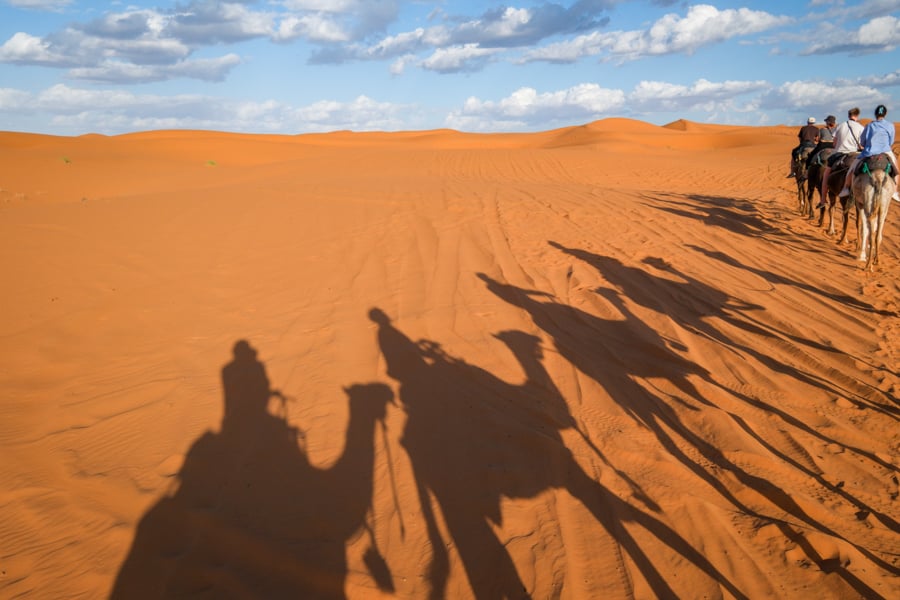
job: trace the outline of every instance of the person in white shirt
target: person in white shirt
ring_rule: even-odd
[[[860,110],[857,106],[848,110],[848,119],[837,127],[834,133],[834,152],[829,158],[823,175],[820,193],[821,201],[819,207],[823,206],[827,190],[827,182],[833,165],[846,154],[859,152],[862,148],[860,144],[860,137],[864,128],[858,121]]]

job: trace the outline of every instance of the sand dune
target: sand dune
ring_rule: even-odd
[[[900,591],[900,403],[900,232],[893,207],[877,271],[866,274],[847,246],[798,214],[794,180],[784,178],[795,127],[734,127],[681,122],[659,127],[620,118],[534,134],[467,134],[448,130],[284,136],[175,131],[69,138],[0,132],[0,267],[5,288],[0,315],[0,598],[308,597],[491,598],[891,598]]]

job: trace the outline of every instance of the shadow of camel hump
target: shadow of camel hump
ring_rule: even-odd
[[[392,390],[381,383],[357,384],[344,389],[351,407],[344,452],[331,468],[321,469],[311,465],[302,447],[302,432],[268,410],[271,397],[286,398],[271,387],[264,366],[246,340],[235,344],[233,360],[222,369],[225,408],[220,432],[207,431],[190,447],[177,478],[177,490],[162,497],[141,519],[129,552],[117,576],[110,598],[117,600],[190,597],[295,598],[343,598],[347,568],[344,548],[348,539],[362,528],[372,500],[375,425],[384,417],[386,404],[392,401]]]
[[[377,339],[390,376],[399,383],[399,401],[408,415],[401,442],[411,462],[432,554],[427,575],[431,586],[430,598],[447,598],[452,551],[458,553],[474,599],[532,598],[534,591],[523,581],[513,557],[497,529],[502,525],[501,500],[532,498],[549,490],[564,490],[587,510],[615,544],[623,549],[657,598],[678,597],[656,565],[658,557],[651,558],[624,523],[633,523],[658,539],[678,561],[688,561],[737,598],[746,597],[676,532],[660,520],[630,505],[603,486],[596,477],[585,473],[563,441],[561,430],[577,427],[565,401],[543,365],[539,338],[520,331],[505,331],[495,336],[507,345],[527,376],[524,384],[510,384],[480,368],[445,352],[438,343],[428,340],[413,341],[394,325],[384,312],[377,308],[370,310],[370,317],[378,326]],[[599,450],[585,438],[601,462],[605,460]],[[450,539],[446,539],[439,526],[441,516]],[[552,537],[559,539],[563,534],[557,530]],[[552,559],[534,556],[535,561]],[[536,570],[550,566],[537,564]]]

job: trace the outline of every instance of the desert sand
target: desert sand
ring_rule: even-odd
[[[795,182],[785,178],[796,127],[736,127],[679,122],[665,126],[613,119],[534,134],[467,134],[448,130],[284,136],[182,131],[67,137],[0,132],[0,527],[0,597],[7,598],[704,598],[900,598],[900,252],[899,205],[890,213],[879,265],[868,273],[855,258],[855,224],[844,244],[798,213]]]

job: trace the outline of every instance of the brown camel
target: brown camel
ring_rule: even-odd
[[[839,244],[845,244],[851,212],[855,210],[855,204],[850,197],[839,197],[849,165],[852,161],[854,155],[847,155],[842,159],[834,164],[829,174],[828,181],[820,185],[820,192],[823,206],[820,207],[820,215],[819,226],[823,225],[825,214],[828,213],[828,223],[827,232],[830,237],[836,235],[834,215],[835,204],[839,201],[842,209],[842,228],[841,235],[837,242]]]
[[[808,170],[806,162],[813,148],[808,147],[803,147],[800,152],[794,168],[795,180],[797,184],[797,191],[798,207],[801,214],[804,214],[806,206],[806,200],[808,193],[807,181],[808,177]]]
[[[817,191],[821,194],[821,186],[823,174],[826,167],[827,161],[834,152],[834,148],[823,148],[810,159],[810,163],[807,169],[806,194],[805,201],[801,198],[800,205],[800,210],[801,214],[808,214],[808,220],[814,219],[814,208],[813,199]],[[820,216],[819,226],[822,227],[822,216]]]

